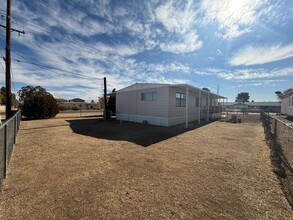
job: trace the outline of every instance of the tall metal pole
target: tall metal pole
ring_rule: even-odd
[[[10,48],[11,50],[10,43],[10,38],[11,26],[10,28],[11,20],[11,1],[9,0],[7,0],[7,5],[6,24],[6,55],[5,59],[6,65],[6,120],[10,118],[11,116],[11,61]]]
[[[107,90],[106,77],[104,77],[104,113],[103,111],[104,115],[103,113],[103,119],[106,120],[107,120],[107,114],[106,116],[107,112]]]

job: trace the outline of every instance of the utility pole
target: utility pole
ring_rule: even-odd
[[[11,45],[10,41],[11,37],[10,35],[11,31],[13,31],[24,34],[26,33],[23,31],[21,31],[11,28],[11,0],[7,0],[6,22],[6,27],[2,25],[0,25],[1,27],[6,28],[6,55],[5,59],[6,71],[6,120],[8,120],[11,116],[11,52],[10,54],[11,49]]]
[[[107,88],[106,77],[104,77],[104,107],[103,118],[106,122],[107,118]]]
[[[5,60],[6,66],[6,120],[8,120],[11,116],[11,66],[10,43],[10,38],[11,26],[10,28],[11,20],[11,1],[9,0],[7,0],[7,4],[6,23],[6,56]]]
[[[217,95],[219,95],[219,84],[217,84]]]

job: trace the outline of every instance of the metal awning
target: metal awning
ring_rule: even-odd
[[[187,86],[189,91],[194,91],[203,93],[208,94],[214,98],[223,99],[227,99],[226,97],[218,95],[214,93],[204,90],[201,89],[190,85],[188,84],[173,84],[175,85],[170,85],[170,87],[180,88],[181,89],[185,89],[186,91]]]

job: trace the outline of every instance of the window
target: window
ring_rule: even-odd
[[[176,92],[176,107],[185,107],[186,103],[186,95],[183,93]]]
[[[292,107],[293,107],[293,96],[290,96],[289,99],[289,106]]]
[[[196,96],[195,105],[195,107],[199,107],[200,100],[199,96]]]
[[[144,101],[155,101],[156,99],[156,92],[144,92],[146,93],[141,93],[141,100]]]

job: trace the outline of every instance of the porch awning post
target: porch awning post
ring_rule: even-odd
[[[213,101],[214,109],[213,116],[213,120],[215,118],[216,108],[216,100],[218,99],[214,99]]]

